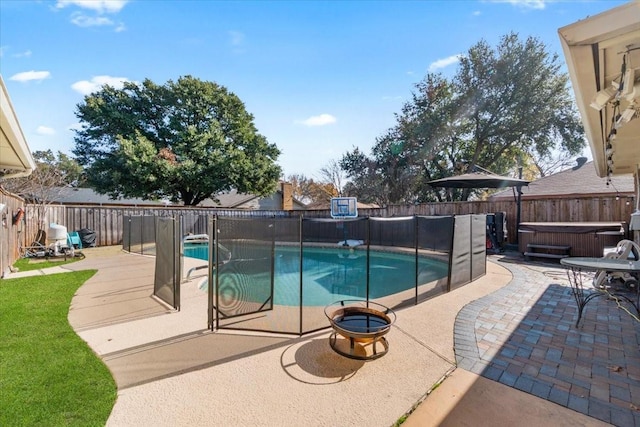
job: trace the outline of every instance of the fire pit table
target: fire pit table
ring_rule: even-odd
[[[379,358],[388,352],[388,342],[384,336],[388,333],[396,318],[395,313],[389,308],[377,303],[358,300],[342,300],[326,306],[324,311],[334,331],[329,338],[330,347],[339,354],[352,359],[367,360]],[[339,340],[337,336],[345,338]],[[381,344],[382,350],[377,345]],[[348,343],[348,345],[340,345]]]

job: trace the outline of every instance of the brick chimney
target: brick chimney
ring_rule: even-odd
[[[293,191],[292,184],[287,182],[281,182],[282,204],[282,209],[286,211],[293,210]]]

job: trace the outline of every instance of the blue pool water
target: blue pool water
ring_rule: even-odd
[[[302,306],[324,306],[340,299],[366,299],[367,262],[366,251],[346,248],[307,247],[303,249],[302,278],[303,295]],[[246,247],[228,248],[233,255],[231,261],[219,267],[220,300],[234,301],[240,298],[246,301],[258,302],[268,299],[271,294],[271,246],[247,252]],[[376,251],[371,250],[370,254],[369,277],[369,297],[373,299],[395,294],[415,287],[416,260],[415,255]],[[273,298],[275,305],[300,306],[300,251],[298,247],[276,246],[273,268],[274,289]],[[446,263],[428,258],[418,257],[418,283],[422,284],[447,277],[448,267]],[[208,247],[204,245],[190,247],[185,244],[184,251],[185,256],[208,260]],[[200,286],[205,292],[207,288],[206,281]]]

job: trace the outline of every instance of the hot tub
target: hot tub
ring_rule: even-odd
[[[615,247],[619,241],[626,238],[626,223],[622,222],[524,222],[519,225],[518,234],[519,252],[526,253],[528,244],[570,246],[570,255],[574,257],[602,257],[605,247]]]

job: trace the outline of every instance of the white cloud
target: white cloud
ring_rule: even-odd
[[[83,95],[88,95],[101,89],[103,85],[107,84],[117,89],[121,89],[123,87],[123,83],[131,80],[124,77],[115,77],[103,75],[101,76],[94,76],[90,81],[86,80],[79,81],[72,84],[71,88]]]
[[[50,71],[34,71],[30,71],[18,73],[10,77],[10,80],[22,82],[34,81],[35,80],[40,81],[51,77]]]
[[[316,116],[312,116],[304,120],[297,122],[309,127],[318,126],[323,126],[335,123],[338,120],[332,115],[324,113]]]
[[[472,15],[475,16],[480,16],[481,14],[481,12],[479,11],[476,11],[472,12]]]
[[[70,6],[74,6],[83,9],[83,11],[74,11],[71,15],[71,22],[75,25],[82,27],[115,26],[115,31],[120,32],[124,31],[125,27],[123,23],[117,23],[103,15],[108,14],[116,14],[127,4],[128,0],[58,0],[56,4],[56,9],[62,9]]]
[[[42,135],[53,135],[56,133],[54,129],[50,127],[44,126],[40,125],[42,126],[38,126],[36,130],[36,133]]]
[[[118,13],[128,2],[128,0],[57,0],[56,6],[59,10],[68,6],[75,6],[86,9],[89,9],[101,14],[104,13]]]
[[[230,37],[230,41],[233,46],[238,46],[242,44],[243,44],[245,36],[243,33],[236,31],[229,31],[228,33]]]
[[[489,0],[490,2],[499,3],[507,3],[511,4],[515,6],[530,9],[535,9],[540,10],[545,9],[547,3],[553,2],[551,0]]]
[[[243,33],[236,31],[230,31],[228,32],[230,39],[230,43],[232,47],[232,52],[235,54],[244,54],[245,50],[243,46],[244,44],[245,35]]]
[[[32,51],[28,50],[25,51],[21,53],[19,53],[13,54],[13,56],[17,58],[21,58],[26,57],[26,58],[31,57],[32,53]]]
[[[77,12],[71,15],[71,22],[76,25],[80,27],[108,26],[114,25],[113,21],[107,17],[99,16],[94,17],[85,15],[79,12]]]
[[[17,58],[24,58],[31,57],[33,51],[27,50],[26,51],[12,54],[12,57]],[[1,57],[6,53],[9,51],[9,46],[0,46],[0,57]]]
[[[440,69],[445,68],[450,65],[454,64],[458,62],[462,56],[461,54],[457,54],[455,55],[449,56],[449,57],[437,60],[435,62],[431,63],[428,69],[428,71],[432,72],[437,70]]]

